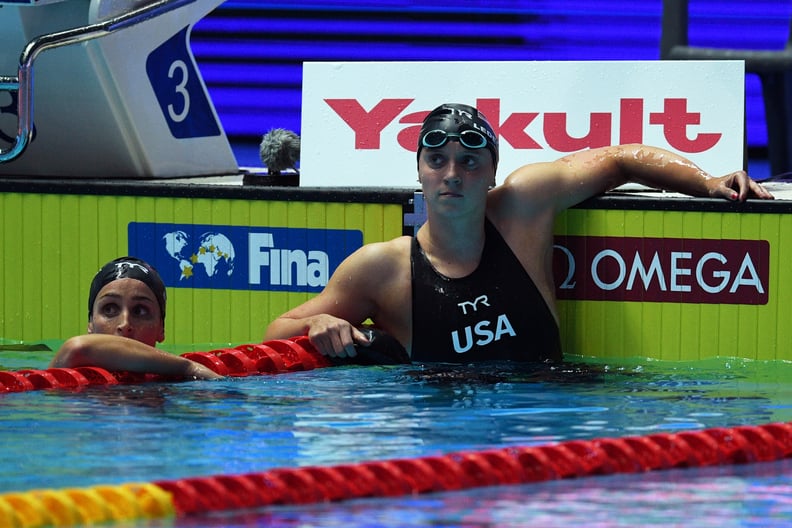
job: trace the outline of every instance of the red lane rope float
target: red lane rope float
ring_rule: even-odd
[[[792,426],[791,422],[627,437],[568,441],[550,445],[509,447],[406,459],[376,461],[323,467],[319,466],[275,469],[256,473],[211,476],[66,490],[45,490],[0,494],[0,526],[42,527],[189,515],[214,511],[231,511],[269,506],[339,501],[358,498],[386,497],[459,490],[487,486],[532,483],[556,479],[680,468],[771,461],[792,456]]]
[[[199,363],[223,376],[249,376],[311,370],[317,368],[332,366],[330,360],[317,351],[311,344],[306,336],[296,338],[267,341],[260,344],[249,344],[206,352],[191,352],[181,356]],[[148,381],[165,380],[162,376],[125,372],[111,372],[99,367],[28,369],[16,371],[0,371],[0,393],[63,388],[73,389],[91,385],[112,385],[122,383],[137,383]]]

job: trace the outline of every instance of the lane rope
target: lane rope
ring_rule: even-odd
[[[268,471],[233,475],[220,475],[60,490],[40,490],[0,494],[0,526],[35,528],[49,526],[67,526],[194,515],[207,512],[230,511],[278,505],[290,505],[342,501],[358,498],[391,497],[501,485],[526,484],[558,479],[692,467],[774,461],[792,456],[792,422],[623,437],[568,441],[540,446],[517,446],[477,451],[465,451],[442,455],[335,465],[272,469]]]
[[[191,515],[215,511],[229,511],[278,505],[317,503],[372,497],[390,497],[500,485],[533,483],[556,479],[692,467],[774,461],[792,456],[792,422],[634,436],[570,441],[538,446],[519,446],[414,458],[280,469],[236,475],[221,475],[82,488],[46,489],[0,494],[0,526],[19,527],[68,526]],[[182,354],[224,376],[247,376],[299,371],[332,366],[332,362],[313,348],[306,336],[201,352]],[[85,386],[140,382],[165,379],[148,374],[112,373],[97,366],[38,370],[0,371],[0,393],[45,389],[78,389]]]
[[[205,366],[220,375],[236,377],[312,370],[333,365],[330,360],[316,350],[305,335],[293,338],[267,341],[259,344],[246,344],[231,348],[218,349],[206,352],[191,352],[180,355]],[[126,372],[112,372],[99,367],[86,366],[71,368],[28,369],[13,371],[0,371],[0,393],[19,392],[46,389],[78,389],[82,387],[96,385],[113,385],[121,383],[139,383],[149,381],[169,381],[166,377],[156,375]]]

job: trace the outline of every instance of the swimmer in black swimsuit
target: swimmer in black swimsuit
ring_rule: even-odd
[[[489,220],[485,218],[485,244],[479,265],[469,276],[454,279],[448,278],[436,271],[422,250],[417,238],[413,239],[411,255],[413,328],[412,359],[417,361],[464,362],[502,360],[538,361],[562,359],[558,325],[546,302],[514,254]]]
[[[316,348],[329,357],[355,357],[355,345],[364,346],[370,342],[357,327],[368,321],[400,342],[413,360],[469,362],[496,359],[526,360],[557,360],[561,358],[552,267],[553,228],[557,214],[574,205],[630,181],[689,195],[742,201],[749,197],[772,200],[772,195],[741,171],[714,178],[691,162],[669,151],[642,145],[623,145],[593,149],[567,155],[557,161],[524,165],[509,175],[501,185],[494,185],[498,160],[497,132],[475,108],[461,104],[444,104],[427,114],[418,139],[418,176],[426,206],[427,219],[415,236],[366,245],[348,257],[333,274],[322,293],[274,320],[266,330],[265,340],[307,335]]]

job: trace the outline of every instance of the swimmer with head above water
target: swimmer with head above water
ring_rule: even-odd
[[[572,153],[552,162],[527,164],[512,172],[500,186],[495,181],[498,158],[498,139],[486,118],[473,107],[461,104],[443,104],[426,115],[418,138],[417,165],[428,217],[414,238],[406,236],[360,248],[339,265],[322,293],[275,319],[266,330],[265,340],[306,334],[316,348],[329,357],[356,356],[356,345],[367,346],[368,338],[357,328],[367,320],[402,344],[413,361],[446,362],[471,362],[489,360],[555,361],[562,360],[552,267],[553,228],[557,214],[587,199],[629,182],[698,197],[708,197],[742,202],[748,198],[773,199],[770,193],[741,170],[716,178],[674,152],[639,144],[612,146]]]
[[[222,377],[199,363],[157,349],[155,345],[165,339],[164,327],[166,300],[165,287],[157,271],[147,263],[134,257],[122,257],[109,262],[98,271],[91,284],[88,303],[88,319],[87,334],[73,337],[65,341],[49,364],[50,368],[63,367],[96,366],[112,371],[121,371],[156,374],[179,379],[214,379]]]

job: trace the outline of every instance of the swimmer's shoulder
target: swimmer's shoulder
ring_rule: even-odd
[[[396,265],[403,257],[409,256],[411,248],[412,236],[401,236],[387,241],[369,243],[360,248],[357,252],[362,258],[369,259],[383,263],[391,262]]]
[[[384,282],[403,280],[403,274],[410,270],[410,242],[413,237],[403,236],[387,241],[368,243],[359,248],[343,262],[335,272],[334,277],[348,284],[355,282],[357,287],[369,287],[380,290]]]

